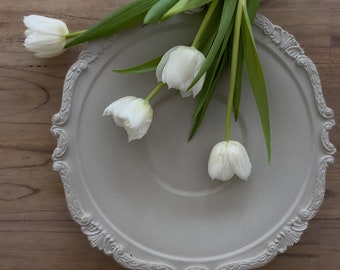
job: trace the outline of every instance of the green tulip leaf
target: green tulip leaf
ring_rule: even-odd
[[[156,70],[157,66],[160,61],[162,57],[162,56],[155,58],[142,64],[131,68],[119,70],[113,70],[114,72],[124,74],[133,74],[144,73]]]
[[[176,4],[179,0],[161,0],[150,8],[150,9],[147,13],[144,19],[144,24],[150,24],[158,22],[168,10]]]
[[[205,14],[200,27],[198,31],[192,44],[192,46],[199,50],[205,55],[208,53],[216,37],[218,30],[218,26],[220,21],[223,5],[223,1],[217,1],[216,3],[212,3]]]
[[[229,36],[225,36],[221,49],[215,59],[211,67],[207,73],[205,81],[194,110],[193,116],[194,124],[189,135],[189,140],[191,140],[199,128],[204,118],[206,112],[208,108],[211,98],[218,83],[220,78],[225,71],[226,67],[228,63],[229,56],[229,52],[227,50],[229,40]]]
[[[160,0],[135,0],[115,10],[110,14],[106,17],[93,26],[88,29],[83,33],[76,37],[66,44],[65,48],[68,48],[78,44],[92,40],[97,38],[106,37],[143,23],[143,19],[150,8]]]
[[[237,65],[237,71],[235,85],[234,95],[233,102],[233,106],[235,121],[237,121],[238,120],[239,110],[241,98],[242,86],[243,71],[244,53],[243,48],[243,44],[242,41],[239,45],[239,51]],[[247,8],[250,22],[251,22],[255,19],[256,13],[257,12],[260,0],[253,0],[251,1],[247,1]]]
[[[269,165],[271,158],[271,134],[270,127],[269,110],[267,94],[265,80],[264,75],[260,61],[257,51],[251,25],[247,11],[247,9],[244,9],[241,28],[243,43],[245,62],[248,76],[252,89],[257,106],[260,117],[263,132],[265,139],[267,149],[268,165]]]
[[[211,2],[213,0],[179,0],[172,8],[167,11],[161,19],[161,20],[165,20],[175,15],[194,9],[202,6]],[[162,1],[164,0],[160,0]]]
[[[237,2],[237,0],[231,0],[229,1],[224,1],[222,13],[221,18],[218,29],[217,34],[213,43],[200,70],[191,84],[189,89],[196,84],[203,75],[209,69],[213,62],[216,56],[219,52],[221,50],[221,46],[224,40],[229,38],[232,31],[233,25],[233,20]]]
[[[256,12],[257,12],[260,1],[261,0],[248,0],[247,3],[247,8],[249,19],[251,23],[253,22],[256,16]]]
[[[234,116],[236,122],[238,120],[239,110],[241,98],[242,87],[243,71],[244,53],[243,48],[243,44],[241,41],[239,44],[238,58],[237,61],[237,68],[235,82],[235,86],[233,100],[233,104]]]

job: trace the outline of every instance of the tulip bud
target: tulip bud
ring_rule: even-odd
[[[142,138],[147,132],[149,128],[152,121],[153,111],[148,101],[141,98],[130,96],[126,96],[111,103],[104,111],[103,116],[112,115],[113,118],[116,125],[125,129],[128,135],[129,141]]]
[[[157,67],[156,72],[157,80],[167,84],[169,88],[177,89],[180,90],[182,97],[186,97],[192,95],[195,97],[200,91],[202,89],[205,78],[205,74],[201,77],[199,81],[190,89],[188,89],[191,85],[203,64],[205,60],[205,56],[199,51],[195,47],[180,46],[176,46],[171,49],[165,53]]]
[[[47,58],[56,56],[62,54],[64,50],[64,46],[66,45],[66,37],[69,33],[68,29],[66,25],[63,21],[55,19],[37,15],[31,15],[24,18],[23,22],[28,29],[25,32],[26,38],[24,42],[24,46],[30,51],[35,53],[35,56],[42,58]]]
[[[232,178],[236,174],[240,179],[247,180],[250,175],[252,166],[249,159],[247,152],[244,146],[240,143],[236,141],[222,141],[214,146],[210,154],[208,165],[208,171],[209,175],[213,180],[216,179],[226,181]]]

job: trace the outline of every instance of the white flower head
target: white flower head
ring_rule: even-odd
[[[183,46],[176,46],[169,50],[165,53],[157,67],[156,72],[157,80],[167,84],[169,88],[178,89],[183,97],[191,96],[195,97],[202,89],[206,74],[204,74],[196,84],[190,89],[188,89],[194,80],[205,60],[205,57],[200,51],[193,47]]]
[[[53,57],[57,56],[63,53],[66,42],[66,35],[70,34],[66,25],[63,21],[56,19],[46,17],[37,15],[28,15],[30,16],[25,16],[23,21],[26,27],[28,28],[25,32],[26,38],[24,42],[24,46],[30,51],[35,53],[35,56],[42,58],[46,58]]]
[[[252,166],[249,159],[247,152],[244,146],[240,143],[236,141],[222,141],[214,146],[210,154],[208,165],[208,171],[209,175],[213,180],[215,179],[219,180],[226,181],[232,178],[236,174],[240,179],[247,180],[251,173]]]
[[[103,116],[108,115],[112,115],[113,118],[116,125],[125,129],[128,135],[129,141],[139,139],[143,137],[147,132],[149,128],[152,121],[153,114],[153,110],[148,101],[143,99],[132,96],[126,96],[115,101],[108,106],[104,111]]]

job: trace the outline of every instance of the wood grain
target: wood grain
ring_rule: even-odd
[[[129,1],[119,0],[104,1],[56,0],[0,0],[1,11],[0,22],[0,269],[9,270],[55,270],[123,269],[115,263],[113,259],[90,247],[89,243],[77,224],[72,221],[67,209],[62,184],[57,174],[53,172],[50,157],[56,144],[49,131],[51,116],[59,110],[64,77],[68,69],[76,59],[82,47],[73,48],[60,57],[46,60],[37,59],[22,47],[24,29],[22,22],[23,15],[40,14],[63,19],[72,31],[86,28],[111,11]],[[339,87],[340,81],[340,0],[264,0],[259,10],[273,22],[280,25],[295,36],[305,51],[313,60],[317,66],[322,80],[324,95],[329,106],[335,110],[337,123],[340,103]],[[261,270],[340,270],[340,163],[335,163],[328,171],[326,197],[321,209],[299,242]],[[340,142],[340,123],[331,132],[331,140],[338,149]]]

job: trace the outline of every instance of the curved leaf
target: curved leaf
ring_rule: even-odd
[[[165,20],[171,17],[180,13],[186,12],[186,11],[200,7],[211,2],[213,0],[179,0],[177,4],[174,5],[171,9],[167,11],[161,19],[161,20]],[[164,0],[160,0],[162,1]]]
[[[176,4],[179,0],[161,0],[150,8],[150,9],[147,13],[144,19],[144,24],[150,24],[155,23],[160,20],[167,11]]]
[[[246,10],[248,9],[244,8],[244,12],[242,18],[242,24],[241,29],[242,33],[245,61],[248,76],[252,89],[257,106],[260,117],[263,132],[265,139],[267,150],[268,162],[268,166],[271,159],[271,134],[270,127],[269,110],[267,94],[265,80],[264,75],[260,61],[258,55],[250,21]]]
[[[135,0],[115,10],[109,15],[87,30],[66,44],[65,49],[75,45],[98,38],[109,36],[137,25],[143,23],[143,20],[147,12],[153,5],[160,0]]]
[[[125,74],[132,74],[143,73],[152,71],[156,70],[157,66],[160,61],[162,57],[162,56],[155,58],[142,64],[131,68],[120,70],[112,70],[115,72]]]
[[[195,85],[203,75],[210,67],[221,48],[221,45],[226,38],[228,39],[232,31],[234,14],[236,8],[237,0],[232,0],[228,1],[224,1],[222,13],[221,18],[216,37],[208,54],[207,55],[205,60],[200,70],[193,81],[189,88]]]

